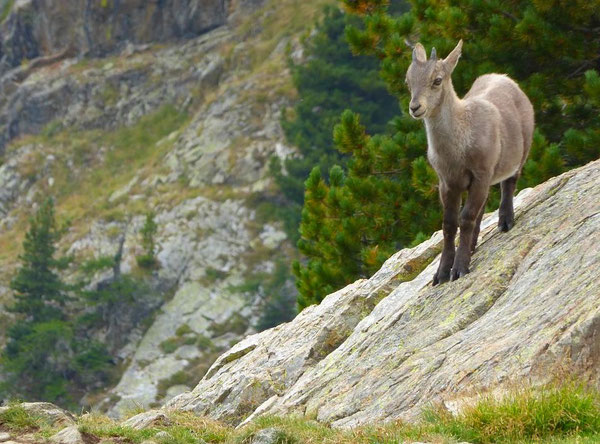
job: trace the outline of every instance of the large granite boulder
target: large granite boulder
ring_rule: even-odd
[[[496,228],[497,213],[486,217],[469,276],[432,288],[431,279],[440,259],[431,260],[439,251],[441,236],[439,232],[421,246],[395,254],[372,279],[359,281],[327,297],[319,306],[310,307],[298,315],[294,321],[247,338],[219,358],[194,390],[174,398],[166,407],[187,410],[237,423],[262,414],[301,414],[342,428],[396,419],[413,420],[427,403],[435,402],[453,403],[472,392],[498,388],[515,381],[542,383],[551,377],[553,368],[567,366],[573,373],[590,371],[597,376],[600,362],[600,290],[596,281],[600,270],[600,160],[552,179],[533,189],[523,190],[516,200],[516,225],[509,233],[502,233]]]

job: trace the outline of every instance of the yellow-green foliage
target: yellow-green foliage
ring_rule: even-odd
[[[162,202],[173,205],[194,194],[189,190],[183,190],[180,183],[162,185],[160,192],[152,193],[152,199],[128,200],[127,195],[110,203],[109,198],[113,192],[126,186],[137,175],[139,179],[130,193],[147,194],[150,190],[142,188],[141,183],[146,177],[163,171],[165,154],[172,148],[173,140],[166,138],[172,133],[184,128],[189,121],[188,115],[169,104],[143,117],[135,125],[108,131],[98,130],[78,131],[71,129],[63,129],[58,122],[52,122],[37,136],[28,136],[16,141],[8,149],[8,153],[25,144],[34,143],[43,146],[43,150],[37,149],[22,161],[19,172],[24,176],[37,181],[38,196],[40,200],[50,195],[55,198],[57,213],[62,221],[71,220],[71,231],[75,236],[86,231],[91,221],[101,219],[109,221],[125,220],[130,216],[147,212],[150,205],[156,205]],[[16,213],[17,220],[10,229],[0,234],[0,263],[6,272],[18,256],[29,214],[24,211]],[[44,173],[44,177],[39,176],[46,157],[52,154],[56,159]],[[48,177],[54,178],[54,185],[48,186]]]
[[[174,131],[183,129],[189,120],[187,115],[169,105],[144,117],[134,126],[112,130],[97,130],[79,131],[63,127],[60,121],[50,122],[38,136],[27,136],[15,141],[7,148],[7,152],[13,152],[20,146],[30,143],[38,143],[44,146],[23,163],[20,172],[38,182],[37,190],[55,196],[57,212],[61,218],[71,220],[71,232],[75,237],[86,232],[91,221],[101,219],[112,221],[124,220],[132,215],[145,213],[149,206],[164,204],[173,206],[185,199],[202,195],[209,198],[222,199],[238,196],[226,186],[191,188],[184,181],[158,185],[151,190],[142,188],[141,182],[151,175],[165,173],[164,156],[172,148],[173,140],[167,140],[159,145],[155,144]],[[284,50],[272,56],[273,51],[283,39],[308,33],[324,4],[335,4],[335,0],[315,0],[299,2],[294,0],[269,0],[266,5],[251,15],[243,18],[235,32],[247,37],[248,48],[241,53],[249,58],[250,66],[226,86],[234,86],[254,75],[256,88],[247,93],[248,106],[263,108],[271,101],[282,96],[294,97],[295,92],[289,77],[281,74],[286,70],[286,55]],[[20,227],[25,226],[28,215],[24,212],[16,215],[19,219],[13,229],[0,233],[0,262],[3,268],[13,262],[19,250],[23,234]],[[117,56],[100,59],[86,59],[70,68],[74,76],[80,71],[92,68],[98,69],[108,64],[114,65],[115,69],[137,63],[145,64],[145,54],[141,54],[130,60]],[[126,186],[137,174],[139,178],[130,193],[146,195],[147,199],[128,200],[126,196],[109,203],[109,198],[113,192]],[[118,100],[118,91],[113,85],[101,92],[104,101],[112,103]],[[40,168],[50,153],[56,158],[42,180]],[[232,63],[233,44],[225,44],[222,51]],[[205,104],[218,97],[216,92],[203,98]],[[55,180],[52,188],[46,184],[49,176]],[[102,6],[109,7],[112,2],[102,0]],[[154,45],[151,49],[156,50],[161,45]]]
[[[257,106],[261,106],[283,96],[293,98],[296,92],[289,76],[282,76],[282,72],[287,69],[287,56],[285,48],[274,55],[274,50],[286,39],[309,33],[313,26],[324,5],[333,5],[337,2],[333,0],[314,0],[308,1],[286,0],[268,0],[264,6],[245,18],[239,26],[236,32],[245,40],[244,56],[247,70],[247,76],[256,76],[258,89],[247,92],[254,96],[252,101]],[[240,64],[240,53],[234,50],[233,46],[228,46],[223,47],[223,55],[234,68]],[[245,76],[241,75],[239,81],[243,80]]]
[[[0,431],[7,431],[13,435],[35,432],[40,436],[44,437],[48,437],[55,433],[57,427],[62,428],[59,426],[53,426],[51,419],[28,411],[21,405],[16,402],[11,402],[5,411],[0,411]]]

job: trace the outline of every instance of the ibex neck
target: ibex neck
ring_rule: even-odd
[[[425,119],[425,123],[428,129],[445,133],[449,133],[454,132],[457,128],[463,124],[463,120],[464,106],[461,99],[456,94],[450,82],[450,87],[445,90],[440,104],[433,114]]]

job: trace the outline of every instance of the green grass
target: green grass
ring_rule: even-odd
[[[158,345],[165,354],[170,354],[176,351],[180,347],[184,345],[191,345],[196,344],[197,340],[197,335],[193,334],[184,335],[182,334],[169,338],[162,342]]]
[[[65,130],[50,136],[44,135],[46,144],[55,147],[57,160],[53,168],[53,176],[57,180],[52,190],[56,193],[57,207],[65,214],[74,219],[85,217],[102,217],[113,218],[126,217],[121,213],[130,209],[128,204],[124,209],[116,208],[123,203],[119,200],[111,204],[108,199],[113,192],[125,186],[136,174],[142,178],[145,172],[155,171],[161,167],[163,157],[171,146],[167,143],[156,144],[173,132],[183,127],[188,120],[188,116],[169,104],[153,113],[142,117],[138,123],[130,127],[123,127],[111,132],[96,130],[76,132]],[[77,166],[83,167],[80,173],[68,165],[71,158]],[[138,186],[134,191],[140,193],[145,192]]]
[[[38,419],[25,410],[20,404],[13,404],[6,410],[0,413],[0,427],[13,431],[22,431],[39,428]]]
[[[140,443],[153,437],[158,431],[154,429],[138,430],[129,427],[125,427],[107,418],[100,415],[91,415],[79,421],[79,428],[80,432],[102,438],[117,438],[119,442],[123,442]]]
[[[564,439],[568,441],[550,441],[554,442],[568,442],[574,435],[583,439],[600,435],[600,391],[577,382],[567,382],[560,385],[554,384],[541,389],[525,388],[513,390],[510,394],[499,400],[491,396],[484,397],[473,406],[465,408],[457,418],[440,409],[432,409],[425,412],[424,419],[437,432],[455,437],[461,440],[480,443],[521,442],[534,442],[550,439]]]
[[[80,417],[78,424],[81,431],[105,441],[139,443],[151,439],[160,444],[186,444],[197,443],[199,439],[211,444],[248,444],[259,431],[266,428],[275,428],[279,431],[278,444],[396,444],[415,441],[450,444],[465,441],[472,443],[532,443],[555,444],[588,444],[600,442],[600,391],[596,388],[573,382],[554,384],[541,388],[519,388],[500,399],[490,396],[484,396],[476,403],[455,416],[440,408],[431,408],[426,410],[421,421],[413,425],[395,421],[384,425],[360,427],[350,430],[339,430],[313,420],[293,416],[281,417],[261,417],[242,428],[238,429],[226,424],[186,412],[175,411],[167,412],[169,425],[157,424],[145,430],[140,431],[125,427],[103,415],[90,414]],[[14,405],[0,415],[0,430],[27,431],[38,430],[41,436],[50,436],[51,431],[43,430],[43,420],[31,417],[21,406]],[[166,431],[169,436],[154,438],[159,431]]]
[[[194,332],[191,327],[187,324],[183,324],[177,328],[175,333],[178,338],[187,334],[193,334]]]
[[[514,389],[505,398],[497,399],[491,396],[484,396],[475,405],[465,408],[456,418],[441,408],[425,410],[422,420],[416,424],[392,423],[382,426],[362,427],[349,431],[341,431],[318,422],[296,417],[262,417],[242,429],[235,429],[216,422],[187,413],[175,412],[171,414],[172,426],[166,429],[174,438],[173,443],[192,443],[194,437],[199,437],[210,443],[237,444],[249,443],[254,435],[261,429],[273,427],[280,431],[280,443],[317,444],[398,444],[403,442],[422,441],[441,443],[453,443],[463,441],[474,443],[536,443],[559,444],[592,443],[600,441],[600,393],[597,389],[583,384],[569,382],[560,385],[554,384],[539,389],[529,388]]]
[[[58,431],[63,426],[53,426],[51,419],[47,418],[42,415],[38,415],[26,410],[23,406],[15,401],[12,401],[6,410],[0,412],[0,431],[7,431],[12,435],[18,435],[35,432],[39,437],[48,438]]]

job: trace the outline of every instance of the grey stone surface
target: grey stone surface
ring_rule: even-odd
[[[600,360],[600,292],[595,280],[600,271],[600,160],[520,193],[516,201],[516,225],[508,234],[497,231],[497,214],[486,217],[470,274],[454,282],[432,287],[431,280],[439,259],[429,262],[439,251],[441,233],[414,249],[397,252],[371,279],[359,281],[327,297],[320,305],[307,308],[289,323],[247,338],[220,357],[194,390],[169,402],[168,406],[238,423],[263,414],[300,414],[343,428],[398,419],[414,420],[424,406],[432,401],[458,402],[474,390],[482,391],[500,388],[512,382],[526,380],[534,384],[546,382],[556,366],[567,366],[573,372],[597,371]]]
[[[413,249],[400,251],[369,280],[360,280],[329,296],[320,305],[306,308],[294,321],[246,338],[216,360],[204,378],[192,392],[181,395],[167,404],[171,407],[192,410],[200,415],[209,414],[218,418],[236,422],[268,400],[284,394],[287,389],[294,385],[300,376],[344,342],[363,317],[370,312],[380,299],[386,295],[402,281],[406,279],[434,258],[440,250],[441,236],[436,235],[432,240]]]
[[[162,412],[155,410],[150,410],[136,415],[121,423],[123,426],[130,427],[137,430],[142,430],[152,426],[161,425],[170,425],[171,422],[166,415]]]
[[[190,387],[186,385],[180,384],[170,386],[167,390],[165,398],[169,400],[183,393],[190,391]]]
[[[0,97],[0,153],[9,141],[23,134],[37,134],[51,123],[59,123],[62,128],[72,127],[82,129],[100,128],[105,129],[134,124],[143,116],[167,104],[175,104],[183,108],[190,106],[192,91],[215,89],[223,72],[223,59],[215,49],[226,39],[231,38],[231,32],[222,27],[184,43],[155,50],[147,48],[129,57],[121,53],[112,57],[119,62],[93,63],[88,66],[74,58],[67,58],[50,66],[28,72],[24,79],[15,82],[14,78],[17,74],[11,72],[0,78],[0,90],[5,91]],[[199,55],[206,55],[198,61]],[[121,62],[126,57],[127,63]]]
[[[278,444],[283,436],[283,432],[282,432],[276,428],[269,428],[260,430],[252,437],[251,444]]]
[[[63,429],[57,433],[50,437],[50,441],[57,444],[82,444],[85,442],[82,435],[79,431],[77,426],[76,425],[70,426]]]

